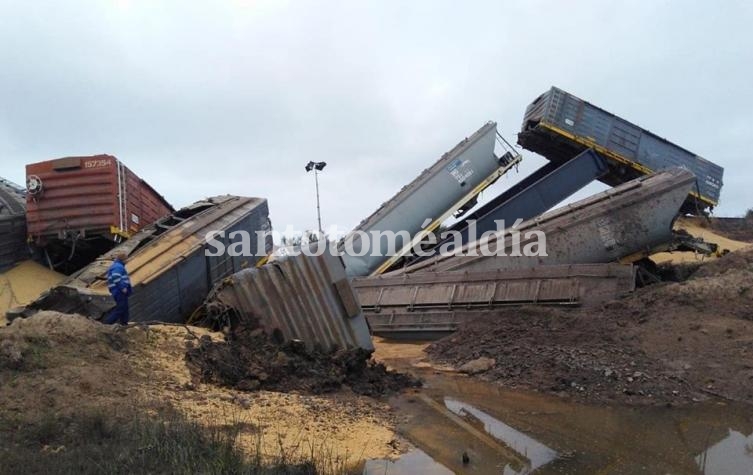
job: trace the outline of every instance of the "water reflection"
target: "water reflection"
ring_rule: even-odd
[[[709,475],[736,474],[753,473],[753,433],[747,436],[739,432],[730,429],[728,435],[722,440],[711,446],[703,453],[695,457],[695,460],[704,475]]]
[[[489,474],[510,473],[588,473],[621,474],[643,473],[672,474],[753,474],[753,406],[712,399],[696,404],[677,406],[652,405],[630,406],[611,404],[588,404],[544,394],[513,390],[464,376],[412,366],[423,349],[406,351],[404,342],[387,349],[381,341],[381,355],[390,355],[389,362],[392,366],[418,375],[425,381],[422,390],[392,398],[393,407],[405,418],[398,428],[405,437],[444,466],[458,473]],[[464,451],[470,456],[470,463],[460,462]],[[423,403],[422,396],[434,401],[437,407]],[[412,473],[433,473],[434,469],[429,468]],[[468,425],[476,434],[459,424],[453,418]]]
[[[403,475],[424,474],[451,475],[454,473],[444,466],[437,462],[424,452],[419,449],[413,449],[395,460],[370,460],[365,463],[363,475]]]
[[[453,398],[445,397],[444,402],[447,409],[460,416],[472,416],[482,423],[485,431],[530,461],[529,465],[520,470],[516,470],[510,465],[504,466],[503,473],[511,475],[518,474],[520,475],[530,473],[557,458],[557,452],[534,439],[471,405]]]

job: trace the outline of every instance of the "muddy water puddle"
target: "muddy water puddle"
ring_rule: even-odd
[[[409,370],[424,379],[425,387],[396,397],[391,402],[401,417],[400,431],[416,448],[395,461],[373,460],[366,464],[364,474],[436,473],[512,474],[581,473],[628,474],[637,473],[688,474],[753,474],[753,407],[717,401],[709,401],[686,407],[631,407],[580,404],[553,396],[509,390],[453,373],[436,371],[416,362],[420,358],[414,346],[401,351],[399,345],[382,352],[385,362],[404,371]],[[400,358],[401,352],[411,357]]]

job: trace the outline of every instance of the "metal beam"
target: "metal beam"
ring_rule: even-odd
[[[497,221],[503,220],[508,228],[518,219],[526,220],[542,214],[606,173],[609,169],[606,160],[593,150],[588,149],[564,163],[549,162],[456,225],[452,229],[461,232],[463,245],[485,233],[497,229]],[[471,220],[475,222],[475,236],[469,236]]]

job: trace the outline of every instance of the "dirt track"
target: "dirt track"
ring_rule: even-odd
[[[481,366],[491,366],[488,370],[480,371],[480,377],[508,386],[565,394],[592,401],[615,401],[636,404],[683,403],[706,398],[713,395],[753,403],[753,248],[747,248],[701,266],[687,281],[661,284],[636,291],[633,295],[595,309],[565,310],[545,307],[512,309],[500,312],[492,319],[475,321],[455,333],[431,345],[427,351],[435,361],[459,366],[482,357],[493,358],[493,362],[481,360]]]

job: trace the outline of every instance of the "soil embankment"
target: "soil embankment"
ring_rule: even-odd
[[[42,312],[28,319],[18,319],[0,331],[0,458],[20,469],[24,459],[33,455],[35,462],[32,472],[42,472],[51,467],[75,468],[81,459],[87,463],[119,463],[119,467],[137,466],[152,446],[142,439],[157,430],[176,426],[176,417],[190,425],[191,430],[185,433],[169,448],[153,446],[154,451],[170,450],[179,458],[183,439],[198,440],[202,437],[227,439],[249,460],[272,464],[315,463],[320,473],[337,473],[362,459],[390,457],[402,450],[400,439],[394,431],[395,416],[385,401],[357,394],[346,387],[324,394],[314,394],[310,391],[277,392],[262,389],[247,391],[196,380],[186,360],[187,349],[225,341],[224,335],[196,327],[163,325],[130,327],[123,329],[104,325],[80,316]],[[142,425],[131,431],[129,421],[167,421],[156,428]],[[192,456],[191,460],[225,463],[211,452],[203,459]],[[193,465],[185,470],[202,472],[209,471],[206,465]],[[96,431],[80,430],[89,421],[97,427]],[[155,474],[165,467],[150,466]],[[98,440],[82,440],[88,434]],[[154,461],[165,455],[148,457]]]
[[[702,265],[685,281],[659,284],[641,289],[627,297],[599,307],[569,310],[550,307],[513,308],[501,311],[492,318],[472,322],[451,335],[430,345],[426,351],[434,361],[455,366],[506,386],[570,395],[590,401],[605,402],[615,401],[635,404],[684,403],[714,396],[753,403],[753,248],[748,247]]]

